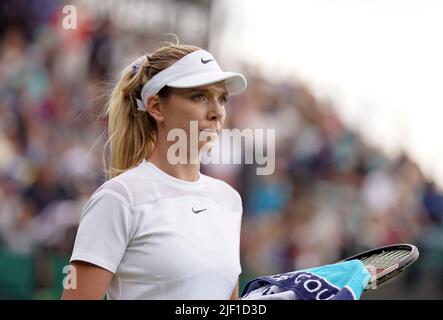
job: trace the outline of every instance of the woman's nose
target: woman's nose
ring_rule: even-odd
[[[211,101],[211,105],[208,117],[209,117],[210,120],[217,120],[223,117],[225,113],[225,109],[222,103],[220,103],[217,99],[213,99],[215,100]]]

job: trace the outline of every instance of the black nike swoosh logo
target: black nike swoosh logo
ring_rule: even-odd
[[[197,214],[206,210],[207,210],[207,208],[199,210],[194,210],[194,208],[192,208],[193,213],[196,214]]]
[[[201,62],[204,64],[206,64],[210,62],[211,61],[213,61],[213,59],[205,60],[202,58],[201,57]]]

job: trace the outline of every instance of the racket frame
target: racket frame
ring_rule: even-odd
[[[418,259],[419,255],[419,252],[416,246],[409,244],[394,244],[392,245],[384,246],[369,250],[363,252],[352,256],[345,259],[340,262],[343,262],[356,259],[360,260],[373,255],[382,253],[388,251],[401,250],[405,250],[409,251],[409,254],[397,263],[396,263],[380,272],[374,275],[371,272],[371,278],[368,284],[364,290],[375,289],[380,285],[386,283],[390,279],[396,276],[400,273],[407,267]]]

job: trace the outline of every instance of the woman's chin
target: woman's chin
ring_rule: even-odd
[[[211,150],[214,145],[214,141],[209,141],[207,142],[200,142],[199,147],[200,152],[205,152],[207,150]]]

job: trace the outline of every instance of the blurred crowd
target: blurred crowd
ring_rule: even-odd
[[[248,79],[248,91],[230,100],[226,128],[276,129],[276,166],[274,175],[256,176],[256,165],[209,165],[202,168],[205,173],[225,180],[238,190],[242,196],[244,209],[241,244],[243,281],[258,275],[282,272],[334,262],[365,249],[395,243],[412,243],[418,245],[423,257],[422,269],[411,273],[411,285],[418,281],[423,270],[434,270],[443,288],[443,195],[432,181],[423,175],[418,165],[405,153],[392,159],[345,126],[335,111],[333,102],[318,100],[302,82],[284,79],[280,82],[271,82],[245,64],[244,71]],[[54,1],[47,1],[36,10],[31,6],[13,7],[22,5],[22,1],[10,2],[9,10],[1,10],[0,29],[0,248],[29,255],[44,250],[68,256],[71,251],[82,207],[92,193],[105,180],[102,157],[106,124],[100,116],[110,85],[121,69],[139,54],[158,46],[158,42],[144,35],[124,32],[115,28],[109,21],[88,20],[84,14],[78,29],[66,31],[60,27],[61,10],[55,10]]]

